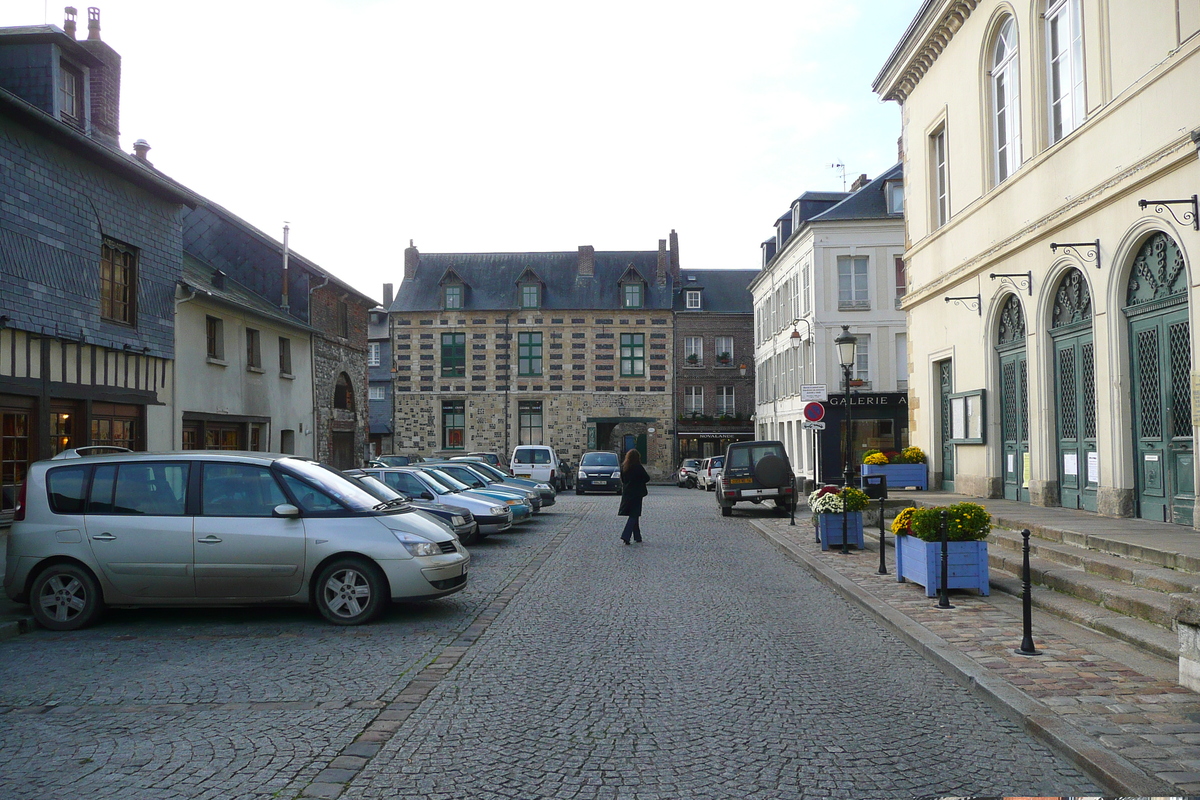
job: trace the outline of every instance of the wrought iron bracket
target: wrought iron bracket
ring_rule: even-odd
[[[953,302],[970,310],[976,310],[979,315],[982,316],[982,299],[981,294],[973,296],[947,297],[943,299],[948,303]],[[972,308],[972,302],[975,306]]]
[[[1138,200],[1138,206],[1143,209],[1149,206],[1154,206],[1153,211],[1158,214],[1169,212],[1179,225],[1191,224],[1195,231],[1200,231],[1200,198],[1195,194],[1188,199],[1172,200]],[[1191,206],[1191,210],[1183,213],[1182,217],[1178,216],[1170,206],[1186,204]]]
[[[1082,261],[1093,261],[1097,269],[1101,268],[1100,240],[1098,239],[1093,242],[1059,243],[1050,243],[1050,248],[1053,254],[1061,247],[1069,254],[1074,256]]]
[[[991,280],[1002,279],[1006,280],[1015,289],[1019,291],[1023,289],[1027,290],[1030,297],[1032,297],[1032,271],[1025,273],[992,273],[988,275]]]

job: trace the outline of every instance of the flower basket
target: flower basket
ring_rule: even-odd
[[[888,489],[911,488],[921,490],[928,490],[927,464],[894,464],[876,465],[863,463],[861,467],[861,475],[865,476],[874,475],[886,475]]]
[[[898,582],[909,580],[924,586],[928,597],[936,596],[941,587],[941,558],[940,525],[943,511],[947,517],[948,589],[975,589],[985,596],[989,594],[988,548],[985,538],[990,531],[990,517],[982,506],[967,501],[942,508],[906,509],[899,514],[893,524],[893,531],[896,535],[896,569]]]
[[[863,516],[861,511],[841,513],[816,513],[817,525],[822,550],[826,551],[833,547],[838,547],[842,546],[843,524],[843,518],[845,518],[847,544],[862,550],[864,546]]]

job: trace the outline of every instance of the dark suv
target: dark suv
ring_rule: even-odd
[[[752,441],[732,443],[727,447],[723,471],[716,479],[715,491],[717,504],[723,516],[729,516],[737,502],[752,502],[759,505],[763,500],[772,500],[774,507],[790,515],[796,502],[795,487],[795,478],[782,441]]]
[[[595,451],[583,453],[576,477],[575,490],[577,495],[581,495],[588,491],[623,492],[620,477],[620,461],[617,453],[606,451]]]

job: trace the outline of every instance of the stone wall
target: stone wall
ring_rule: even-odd
[[[354,463],[346,466],[361,466],[369,439],[368,422],[367,313],[372,304],[332,284],[328,284],[312,291],[309,301],[310,323],[319,332],[314,335],[313,356],[313,383],[316,396],[315,411],[316,459],[325,463],[334,464],[333,437],[334,431],[352,431],[354,435]],[[352,409],[334,408],[335,389],[339,376],[344,373],[348,376],[353,390]],[[347,337],[341,336],[341,308],[345,305]]]

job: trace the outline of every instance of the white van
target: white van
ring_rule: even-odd
[[[548,483],[560,492],[566,490],[566,477],[563,472],[560,460],[553,448],[546,445],[519,445],[514,450],[510,460],[509,471],[513,477],[526,478],[540,482]]]

